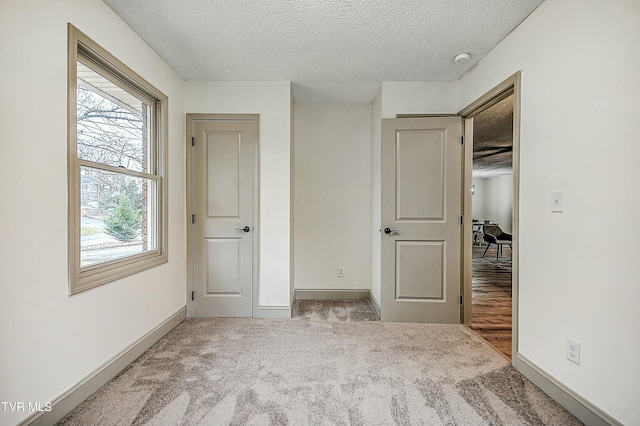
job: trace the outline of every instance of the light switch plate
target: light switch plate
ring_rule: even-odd
[[[563,212],[564,210],[563,200],[564,196],[564,192],[562,191],[554,191],[551,193],[551,197],[550,208],[551,212]]]

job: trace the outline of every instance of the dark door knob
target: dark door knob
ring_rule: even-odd
[[[242,228],[236,228],[236,230],[240,230],[246,233],[250,232],[251,228],[249,226],[245,226]]]
[[[383,232],[388,235],[392,233],[398,233],[398,230],[393,229],[393,230],[387,227],[387,228],[384,229]]]

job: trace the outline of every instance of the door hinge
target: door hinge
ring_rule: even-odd
[[[191,140],[191,146],[194,147],[195,145],[195,137],[192,137]]]
[[[195,214],[192,214],[191,217],[191,223],[194,224],[195,224]]]
[[[460,226],[463,226],[464,222],[464,218],[461,214],[460,219]]]
[[[460,298],[460,305],[463,305],[463,295],[460,295],[459,300]]]
[[[465,137],[463,136],[461,136],[461,145],[464,145],[465,139]]]
[[[195,291],[192,291],[191,294],[191,300],[193,301],[195,298]]]

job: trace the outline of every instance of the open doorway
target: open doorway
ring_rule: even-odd
[[[510,359],[512,355],[512,301],[513,169],[513,93],[507,97],[476,115],[473,122],[472,208],[473,243],[472,248],[472,319],[470,327],[485,340]]]
[[[465,278],[464,291],[466,303],[463,309],[464,323],[510,360],[517,350],[517,262],[519,139],[519,73],[499,85],[460,113],[465,119],[465,137],[467,141],[465,151],[465,214],[467,227],[464,238],[465,262]]]

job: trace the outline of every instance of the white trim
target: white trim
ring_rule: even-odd
[[[371,291],[369,292],[369,296],[368,298],[377,314],[380,319],[381,317],[381,312],[380,303],[375,297]]]
[[[576,393],[547,373],[521,354],[517,354],[514,358],[514,367],[544,392],[570,412],[586,425],[622,425],[619,422]]]
[[[370,289],[295,289],[295,300],[346,300],[369,299],[370,295]]]
[[[512,75],[457,113],[465,120],[465,135],[470,136],[465,144],[464,210],[465,224],[463,244],[463,276],[462,287],[465,304],[461,310],[463,324],[470,324],[472,320],[472,279],[471,275],[472,249],[471,227],[472,222],[471,205],[471,191],[472,178],[471,174],[473,143],[473,128],[467,129],[466,124],[474,124],[469,119],[493,105],[509,96],[514,96],[513,109],[513,182],[512,233],[513,237],[512,252],[512,354],[518,354],[519,314],[518,310],[519,302],[519,272],[520,246],[519,242],[520,182],[520,159],[521,107],[521,70]],[[515,356],[512,363],[515,365]]]
[[[50,425],[56,423],[129,365],[145,351],[185,319],[186,307],[182,307],[175,313],[156,327],[134,342],[99,367],[67,391],[52,401],[52,410],[48,412],[42,412],[36,413],[21,422],[18,426],[29,425]]]
[[[292,314],[292,310],[291,306],[287,306],[283,305],[279,306],[275,305],[270,306],[260,305],[254,318],[265,319],[291,319]]]

